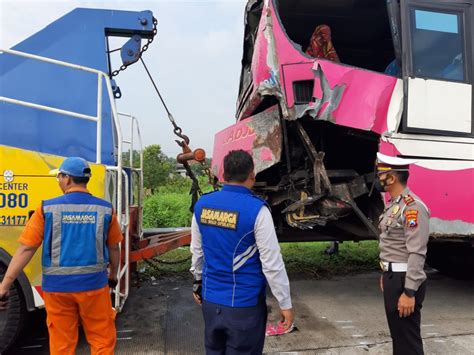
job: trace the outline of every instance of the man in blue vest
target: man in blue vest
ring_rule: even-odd
[[[267,317],[265,289],[267,281],[280,306],[282,331],[290,330],[293,326],[294,313],[292,309],[289,282],[283,262],[270,211],[264,200],[252,194],[251,190],[255,182],[254,164],[251,155],[241,149],[229,153],[224,159],[224,175],[225,185],[221,191],[203,195],[196,204],[192,221],[192,239],[191,243],[192,261],[191,271],[195,279],[193,290],[195,299],[202,307],[205,324],[205,345],[207,354],[261,354],[263,350]]]
[[[50,338],[50,354],[55,355],[73,355],[78,341],[78,325],[81,320],[92,354],[113,355],[116,341],[115,320],[115,312],[112,307],[108,285],[116,285],[120,255],[119,244],[123,238],[118,221],[110,203],[91,195],[86,187],[91,175],[89,164],[84,159],[75,157],[65,159],[57,172],[57,180],[64,195],[53,199],[43,201],[28,222],[19,240],[20,246],[11,261],[0,287],[0,310],[5,309],[9,288],[42,244],[42,267],[43,275],[42,286],[47,316],[48,331]],[[110,273],[106,272],[110,265]]]

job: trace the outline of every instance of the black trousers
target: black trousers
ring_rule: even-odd
[[[386,315],[393,343],[393,355],[417,355],[424,354],[420,329],[421,319],[421,313],[422,303],[425,297],[426,281],[421,285],[415,295],[415,309],[413,314],[408,317],[400,317],[397,307],[399,298],[404,290],[405,272],[390,272],[383,272],[384,299]]]
[[[220,305],[204,301],[202,307],[205,325],[205,346],[207,355],[214,355],[253,354],[257,355],[262,354],[265,338],[265,332],[267,317],[267,306],[263,297],[255,307],[234,308]]]

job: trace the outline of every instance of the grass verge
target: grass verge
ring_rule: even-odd
[[[313,278],[328,278],[339,275],[351,274],[378,269],[378,246],[376,241],[364,241],[359,243],[351,242],[345,242],[339,245],[339,255],[328,255],[324,253],[325,248],[331,243],[325,242],[287,243],[281,244],[282,253],[290,279]],[[189,269],[191,264],[189,247],[184,247],[172,251],[154,259],[149,263],[142,263],[140,266],[141,271],[147,276],[157,278],[164,278],[168,277],[179,278],[186,278],[190,276]]]

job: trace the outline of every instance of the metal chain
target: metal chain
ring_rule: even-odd
[[[153,19],[153,35],[152,37],[147,39],[147,43],[143,46],[139,54],[139,58],[141,58],[143,53],[148,50],[149,45],[153,42],[155,37],[157,33],[157,20],[154,16]],[[128,63],[130,64],[122,64],[119,69],[116,70],[112,72],[111,76],[113,77],[117,76],[120,72],[124,71],[128,66],[132,64],[133,63]]]
[[[157,19],[153,18],[154,27],[153,32],[153,37],[149,39],[146,45],[142,49],[140,53],[139,58],[163,106],[168,116],[168,118],[173,127],[173,133],[177,136],[182,139],[182,141],[176,140],[177,144],[184,149],[189,145],[190,141],[189,137],[183,133],[182,129],[176,122],[172,114],[169,110],[155,82],[142,57],[143,52],[147,50],[150,43],[152,43],[157,31],[156,32]],[[194,182],[190,192],[193,196],[193,201],[191,207],[192,211],[195,203],[202,193],[198,180],[187,162],[181,165],[183,165],[189,178]],[[206,174],[210,185],[212,185],[214,191],[217,191],[220,187],[210,169],[207,165],[205,161],[201,162],[201,163]],[[123,70],[128,66],[123,65],[120,69],[113,72],[112,76],[116,75]]]
[[[218,191],[221,186],[218,184],[217,179],[216,179],[214,174],[211,171],[209,167],[205,161],[202,163],[204,170],[205,174],[207,175],[209,184],[212,186],[214,191]]]

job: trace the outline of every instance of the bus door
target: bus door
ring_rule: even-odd
[[[403,132],[451,136],[472,137],[474,132],[473,111],[473,46],[474,29],[473,0],[452,0],[448,1],[422,0],[401,0],[402,48],[402,67],[404,83],[404,114],[402,128]]]

